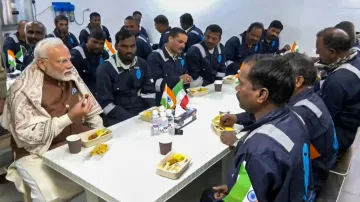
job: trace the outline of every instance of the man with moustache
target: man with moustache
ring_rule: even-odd
[[[72,49],[70,53],[72,57],[71,60],[72,63],[79,73],[81,77],[95,97],[97,93],[96,88],[96,71],[99,65],[103,64],[105,60],[109,59],[109,55],[107,51],[104,51],[104,45],[106,38],[105,33],[100,28],[96,28],[91,30],[91,32],[88,38],[88,41],[85,45],[84,43]]]
[[[75,47],[79,45],[79,43],[77,39],[69,30],[68,24],[69,22],[67,17],[63,15],[58,15],[57,17],[56,15],[54,22],[56,27],[53,32],[47,35],[47,37],[55,37],[60,38],[63,42],[68,48],[70,50]]]
[[[187,40],[187,36],[186,32],[182,29],[177,27],[173,27],[169,33],[168,42],[160,49],[155,50],[154,52],[150,54],[147,60],[150,70],[152,76],[155,82],[155,87],[157,94],[156,99],[156,103],[159,104],[160,102],[161,96],[164,89],[165,85],[172,89],[180,80],[184,80],[185,88],[192,82],[192,77],[188,73],[187,64],[184,57],[183,51],[185,47]]]
[[[134,11],[133,14],[133,16],[137,22],[139,26],[140,31],[140,35],[141,34],[146,37],[147,40],[149,38],[148,34],[146,30],[142,25],[141,27],[142,13],[139,11]]]
[[[46,28],[41,22],[37,21],[32,21],[25,24],[25,36],[27,44],[30,46],[27,52],[24,57],[22,69],[25,69],[34,59],[34,49],[38,42],[44,39],[46,35]]]
[[[260,46],[259,42],[264,30],[263,23],[256,22],[251,24],[247,30],[241,34],[232,37],[226,42],[224,51],[226,60],[226,75],[236,75],[246,57],[259,53],[260,53]]]
[[[280,51],[279,48],[280,43],[279,38],[280,33],[283,29],[283,26],[281,22],[277,20],[275,20],[271,22],[267,30],[264,31],[261,39],[260,42],[261,49],[261,53],[271,54],[276,53],[274,54],[285,53],[287,50],[288,52],[291,48],[289,44],[286,44]]]
[[[102,120],[99,114],[102,113],[102,109],[84,83],[71,63],[69,50],[59,38],[48,38],[39,42],[36,46],[34,52],[35,60],[23,72],[21,77],[17,78],[10,88],[6,100],[4,111],[2,118],[2,125],[5,129],[9,130],[12,136],[11,142],[11,146],[15,155],[15,162],[8,168],[6,178],[10,181],[14,182],[19,192],[25,193],[25,188],[24,181],[30,187],[32,201],[68,201],[83,191],[83,188],[44,164],[41,156],[46,152],[66,144],[66,138],[71,135],[81,133],[96,128],[103,128]]]
[[[90,22],[87,26],[87,27],[83,29],[80,33],[79,38],[80,44],[86,43],[88,42],[88,38],[90,34],[92,29],[97,28],[99,28],[104,31],[104,32],[106,36],[106,40],[110,42],[111,44],[112,40],[109,31],[107,27],[101,24],[101,17],[99,13],[95,12],[94,12],[90,14]]]
[[[135,56],[136,50],[136,38],[128,29],[121,29],[115,36],[116,42],[115,46],[118,53],[112,56],[103,64],[99,66],[96,73],[97,85],[97,90],[98,94],[97,98],[104,111],[104,118],[106,125],[112,125],[138,115],[138,113],[155,105],[155,93],[154,82],[150,75],[148,66],[145,60],[139,57]]]

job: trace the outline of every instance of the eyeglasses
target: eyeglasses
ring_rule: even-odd
[[[56,62],[61,65],[65,65],[69,63],[71,63],[71,61],[69,57],[68,59],[64,59],[58,60]],[[49,58],[41,58],[39,59],[44,59],[44,60]]]

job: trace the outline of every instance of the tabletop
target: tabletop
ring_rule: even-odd
[[[227,110],[233,113],[238,113],[243,111],[239,106],[236,96],[235,85],[228,85],[224,84],[221,92],[214,92],[213,85],[208,86],[209,90],[209,94],[202,97],[190,97],[190,101],[189,106],[197,109],[197,120],[185,127],[183,135],[174,137],[172,151],[179,152],[187,155],[192,158],[192,163],[186,172],[177,180],[172,180],[156,175],[156,166],[164,156],[160,155],[157,136],[151,136],[151,124],[143,121],[137,116],[115,125],[109,128],[113,131],[113,138],[107,142],[109,146],[109,150],[102,158],[90,158],[89,153],[91,148],[83,148],[79,154],[69,154],[67,145],[58,148],[47,152],[44,156],[44,163],[76,182],[93,193],[107,201],[122,202],[142,201],[143,202],[152,201],[150,202],[166,201],[218,161],[222,159],[229,152],[229,148],[222,143],[211,127],[211,120],[219,114],[219,110]]]

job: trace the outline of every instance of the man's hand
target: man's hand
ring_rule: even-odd
[[[213,189],[215,193],[214,192],[214,197],[216,200],[220,200],[224,198],[228,193],[228,189],[227,185],[220,185],[222,186],[213,187]]]
[[[82,117],[87,116],[87,114],[91,111],[93,104],[91,100],[91,99],[86,98],[86,96],[83,96],[85,97],[81,99],[68,113],[70,120],[74,122],[77,119]]]
[[[286,44],[283,48],[283,49],[285,52],[290,50],[291,48],[292,47],[288,44]]]
[[[184,83],[184,84],[188,84],[192,82],[192,77],[190,75],[186,74],[185,74],[181,76],[180,75],[180,79],[182,79]]]
[[[233,127],[236,122],[237,122],[237,118],[236,115],[230,114],[226,114],[222,116],[221,115],[220,122],[220,126],[225,127]]]
[[[221,134],[220,138],[223,144],[230,146],[233,146],[236,141],[238,140],[236,136],[236,132],[234,131],[223,131]]]

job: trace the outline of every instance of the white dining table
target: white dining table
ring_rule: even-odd
[[[70,154],[67,145],[49,151],[43,156],[45,164],[84,187],[87,200],[92,202],[98,200],[98,197],[110,202],[162,202],[167,200],[186,186],[214,164],[219,161],[230,152],[229,147],[221,143],[220,139],[213,130],[211,124],[211,120],[218,115],[220,111],[228,110],[232,113],[239,113],[243,111],[239,106],[237,98],[234,84],[224,84],[221,92],[214,92],[213,85],[208,86],[209,90],[209,94],[201,97],[190,97],[189,106],[197,109],[197,120],[183,128],[183,135],[176,135],[173,140],[172,151],[183,153],[191,157],[192,159],[190,167],[185,171],[179,179],[173,180],[162,177],[156,174],[156,165],[165,157],[159,154],[159,145],[157,136],[151,136],[151,124],[143,121],[137,116],[117,124],[110,127],[113,137],[107,143],[109,146],[109,150],[102,158],[90,158],[89,155],[91,148],[82,148],[81,152],[77,154]]]

